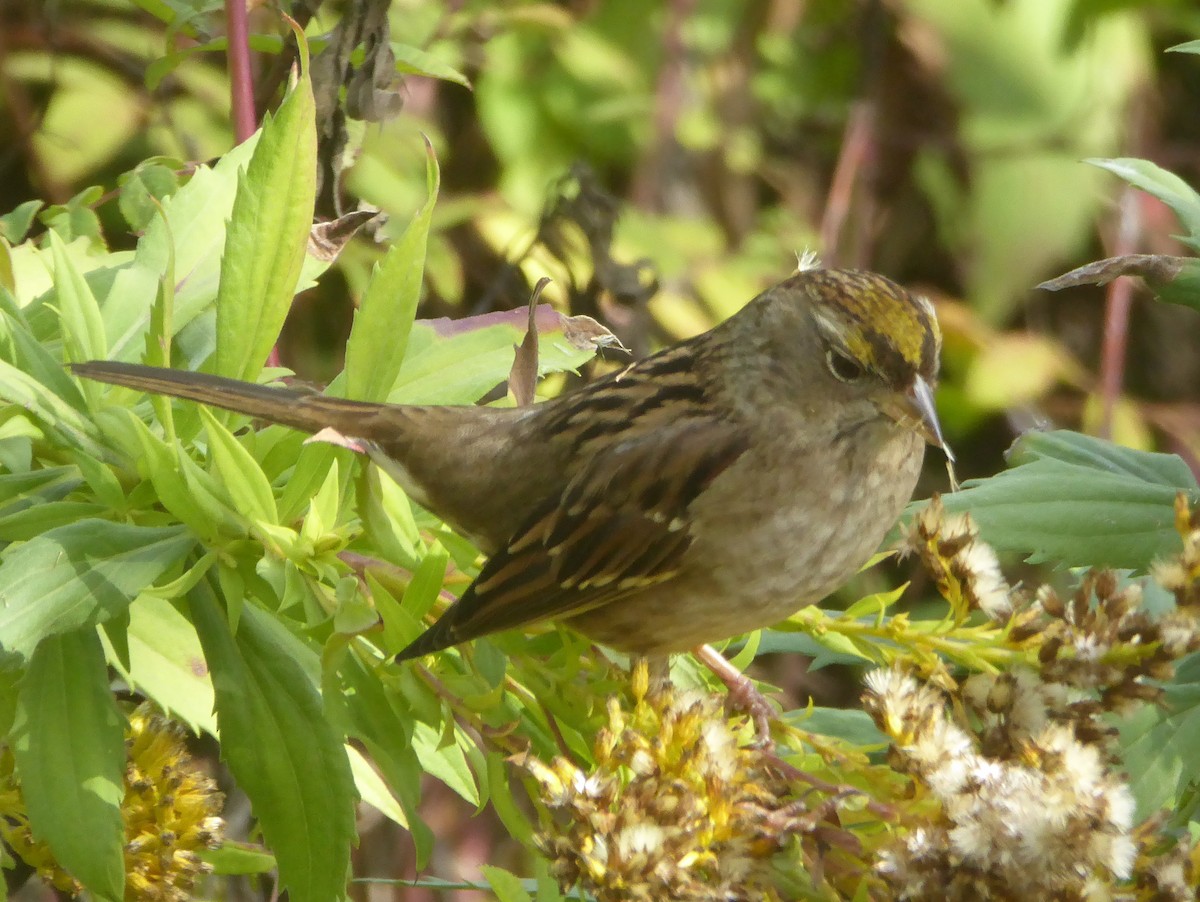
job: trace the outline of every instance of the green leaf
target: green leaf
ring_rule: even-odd
[[[70,377],[62,364],[62,359],[49,351],[45,343],[37,338],[30,329],[12,295],[5,289],[0,289],[0,333],[11,343],[11,347],[5,349],[4,358],[73,407],[82,410],[86,406],[78,383]]]
[[[313,93],[306,71],[282,103],[275,117],[265,123],[250,163],[240,181],[226,235],[217,303],[217,344],[215,373],[251,381],[258,377],[290,307],[304,260],[315,200],[316,146]]]
[[[6,361],[0,360],[0,399],[22,408],[34,416],[59,443],[87,454],[104,459],[108,458],[108,451],[98,442],[95,424],[56,394],[44,384]]]
[[[839,664],[850,665],[862,665],[864,656],[855,651],[847,652],[834,651],[805,631],[791,632],[778,629],[774,630],[763,630],[758,651],[759,655],[779,653],[803,655],[812,659],[808,665],[809,670],[818,670],[827,666]]]
[[[1090,159],[1086,161],[1118,176],[1130,184],[1163,201],[1176,215],[1188,233],[1188,243],[1194,248],[1200,249],[1200,195],[1178,176],[1147,160],[1132,158]]]
[[[887,746],[889,738],[878,729],[869,714],[859,709],[843,709],[815,707],[810,709],[801,709],[784,712],[783,719],[788,723],[804,731],[840,738],[857,747]]]
[[[279,510],[280,522],[287,523],[298,517],[313,495],[323,483],[331,467],[338,458],[339,449],[332,445],[324,442],[312,442],[302,444],[298,453],[294,458],[294,465],[277,505]]]
[[[127,495],[116,474],[110,466],[88,455],[75,453],[73,458],[82,475],[98,501],[116,511],[124,511],[128,506]]]
[[[85,238],[94,246],[102,246],[102,233],[99,219],[93,208],[103,195],[104,191],[100,186],[91,186],[84,189],[69,199],[65,204],[48,206],[37,218],[65,241],[70,242],[78,238]]]
[[[250,800],[266,840],[278,860],[280,879],[295,902],[322,902],[343,897],[354,832],[354,783],[341,737],[335,735],[323,713],[321,700],[309,675],[296,661],[296,641],[253,604],[244,606],[235,639],[208,579],[189,592],[190,610],[212,675],[223,757]]]
[[[412,696],[384,686],[375,670],[367,666],[353,653],[344,658],[334,681],[332,673],[325,675],[333,685],[326,694],[338,693],[346,719],[345,730],[363,743],[370,759],[380,769],[392,793],[400,805],[415,847],[418,868],[424,868],[433,851],[433,831],[419,818],[419,806],[424,773],[410,739],[415,721],[408,703]]]
[[[357,509],[370,544],[383,559],[399,566],[411,569],[417,565],[423,552],[417,552],[423,546],[408,498],[400,487],[376,466],[362,467],[357,482]]]
[[[277,864],[274,856],[260,848],[226,839],[218,849],[201,851],[198,857],[212,866],[214,874],[222,876],[260,874],[267,874],[276,870]]]
[[[43,201],[35,199],[22,203],[9,213],[0,218],[0,236],[12,244],[18,244],[24,240],[36,214],[44,205]]]
[[[427,199],[404,233],[374,269],[360,308],[356,313],[346,349],[345,390],[347,398],[369,401],[386,401],[398,377],[420,296],[430,222],[439,187],[438,165],[431,145],[426,141],[427,158],[426,165]]]
[[[395,387],[387,400],[399,403],[436,404],[472,404],[493,388],[507,380],[514,358],[514,346],[520,343],[526,331],[527,310],[521,309],[449,321],[444,319],[417,321],[410,335],[407,349]],[[541,305],[537,312],[539,374],[574,370],[594,356],[595,346],[567,331],[573,322],[546,305]]]
[[[371,806],[405,829],[409,827],[408,819],[402,807],[388,788],[385,782],[372,764],[354,746],[346,745],[346,750],[354,777],[356,789],[363,801]]]
[[[28,656],[46,637],[98,624],[123,613],[132,599],[169,569],[179,563],[196,542],[183,527],[151,528],[114,523],[97,519],[85,519],[50,531],[30,541],[8,548],[0,557],[4,578],[0,585],[0,645],[6,651]]]
[[[1018,439],[1007,454],[1009,465],[1019,466],[1041,460],[1058,461],[1149,483],[1167,486],[1187,492],[1196,492],[1197,482],[1189,467],[1178,455],[1140,451],[1124,447],[1105,440],[1066,430],[1048,432],[1030,432]]]
[[[225,487],[238,511],[254,522],[273,524],[278,523],[278,514],[271,486],[257,461],[217,419],[207,407],[201,406],[199,410],[209,436],[209,449]]]
[[[312,497],[309,509],[302,526],[301,537],[315,544],[319,540],[336,527],[341,497],[341,482],[337,461],[334,460],[321,486]]]
[[[16,276],[13,265],[12,250],[7,241],[0,237],[0,288],[11,295],[16,293]]]
[[[426,772],[437,778],[461,797],[476,807],[480,804],[479,790],[462,750],[457,744],[440,745],[441,732],[425,722],[416,721],[413,726],[412,744],[418,758]]]
[[[174,168],[151,158],[118,178],[118,185],[121,189],[118,202],[120,210],[133,232],[142,232],[157,214],[159,202],[172,194],[179,186],[179,177]]]
[[[68,359],[77,362],[95,359],[104,359],[107,354],[107,343],[104,324],[98,303],[88,284],[71,260],[62,241],[55,232],[49,232],[49,239],[54,265],[55,284],[57,304],[62,320],[65,344],[69,352]]]
[[[1200,743],[1200,683],[1193,672],[1197,657],[1193,655],[1181,668],[1175,683],[1167,687],[1166,709],[1146,705],[1117,721],[1122,758],[1130,775],[1130,785],[1138,804],[1139,817],[1145,817],[1165,807],[1173,807],[1186,786],[1200,778],[1195,751]]]
[[[1136,451],[1075,433],[1060,431],[1051,433],[1030,433],[1018,440],[1009,456],[1015,467],[990,478],[966,483],[961,491],[941,497],[948,512],[969,512],[978,524],[982,537],[998,549],[1021,552],[1034,562],[1051,560],[1072,566],[1102,566],[1143,571],[1156,559],[1178,551],[1181,542],[1174,526],[1174,498],[1182,490],[1194,500],[1200,497],[1194,477],[1177,456]]]
[[[222,527],[237,527],[237,521],[219,496],[215,479],[188,457],[176,441],[175,447],[168,446],[132,413],[128,413],[129,430],[138,442],[142,453],[138,461],[139,467],[153,484],[159,503],[200,537],[210,539],[216,536]]]
[[[258,133],[222,156],[213,167],[199,166],[187,183],[163,203],[164,218],[152,218],[138,244],[133,261],[118,274],[103,309],[110,339],[111,358],[133,362],[141,360],[161,279],[174,263],[176,288],[171,326],[172,337],[212,306],[219,288],[219,275],[227,228],[240,176],[257,145]],[[194,366],[201,361],[187,358]]]
[[[396,70],[403,74],[414,74],[452,82],[470,88],[470,83],[466,76],[451,66],[429,53],[411,45],[396,42],[392,42],[390,46],[396,62]]]
[[[498,902],[532,902],[532,898],[524,887],[524,883],[520,878],[501,868],[489,865],[483,865],[480,870],[494,892]]]
[[[528,817],[517,803],[512,792],[513,780],[506,770],[502,758],[497,755],[488,755],[486,759],[488,770],[487,779],[492,791],[490,800],[492,807],[511,836],[523,845],[529,845],[534,841],[533,828]]]
[[[27,503],[42,503],[59,499],[83,484],[77,470],[69,465],[38,470],[0,475],[0,512],[8,513],[14,504],[23,506]]]
[[[34,539],[53,529],[64,526],[90,516],[97,517],[106,513],[107,509],[102,505],[89,502],[62,501],[35,505],[0,516],[0,541],[9,542],[18,542]]]
[[[397,653],[406,645],[416,639],[425,629],[423,618],[434,605],[443,586],[449,554],[439,542],[433,542],[413,574],[410,582],[404,592],[401,605],[397,610],[386,604],[379,609],[384,621],[385,650],[389,653]],[[390,641],[399,636],[402,643],[391,648]]]
[[[124,899],[124,828],[120,807],[124,794],[125,750],[122,720],[108,687],[107,672],[99,640],[93,630],[82,630],[49,638],[36,649],[19,690],[18,705],[12,736],[12,750],[34,833],[48,842],[58,863],[101,899]]]
[[[151,366],[170,367],[171,359],[176,285],[175,252],[169,220],[161,206],[156,204],[157,222],[161,223],[167,234],[167,240],[164,271],[158,283],[150,313],[149,327],[145,335],[145,350],[144,361]],[[167,445],[176,446],[177,436],[171,399],[165,396],[151,395],[151,401],[163,429]]]
[[[125,668],[111,654],[108,661],[121,672],[132,688],[145,694],[173,717],[181,720],[194,730],[216,735],[216,726],[213,711],[213,691],[200,642],[190,621],[167,599],[143,594],[129,609],[130,618],[127,633],[129,652],[129,667]]]

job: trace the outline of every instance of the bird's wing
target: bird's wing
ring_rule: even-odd
[[[616,444],[590,458],[561,494],[537,508],[506,545],[490,558],[475,581],[441,619],[399,655],[401,660],[430,653],[491,632],[581,613],[672,577],[692,539],[689,505],[747,449],[744,434],[727,422],[694,417]]]

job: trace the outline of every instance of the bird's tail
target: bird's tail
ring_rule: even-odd
[[[303,431],[313,433],[328,427],[341,431],[352,430],[357,420],[367,414],[377,412],[383,405],[328,397],[305,390],[263,385],[207,374],[110,361],[90,361],[69,366],[75,375],[98,381],[141,390],[146,392],[188,399],[281,424]]]

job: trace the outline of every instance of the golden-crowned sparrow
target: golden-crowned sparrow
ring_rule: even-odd
[[[675,652],[774,623],[838,588],[873,553],[911,495],[927,442],[943,445],[930,391],[937,375],[940,333],[930,302],[871,272],[806,268],[763,293],[727,322],[564,396],[525,408],[403,406],[364,403],[199,374],[110,362],[75,365],[77,375],[227,408],[310,432],[330,428],[361,445],[414,498],[478,544],[490,556],[476,580],[433,626],[398,656],[406,660],[486,634],[551,618],[563,620],[604,645],[643,656]]]

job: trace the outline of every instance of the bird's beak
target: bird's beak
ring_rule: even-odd
[[[950,462],[954,463],[954,455],[944,440],[937,414],[932,391],[928,383],[918,375],[909,390],[894,396],[891,402],[884,407],[884,412],[902,425],[915,431],[929,443],[941,448]]]

